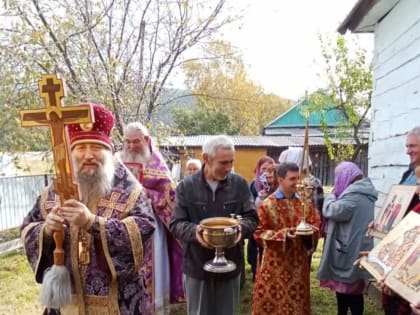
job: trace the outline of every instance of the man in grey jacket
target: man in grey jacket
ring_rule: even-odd
[[[203,144],[202,153],[204,164],[200,171],[191,176],[186,177],[177,187],[174,209],[170,225],[170,230],[176,238],[182,241],[184,253],[183,260],[183,267],[187,304],[187,311],[189,315],[231,315],[235,314],[239,301],[240,281],[240,267],[244,259],[240,244],[241,239],[250,237],[258,225],[258,217],[253,199],[245,179],[238,175],[231,173],[234,159],[234,145],[230,138],[223,136],[216,136],[209,139]],[[238,266],[235,270],[225,273],[211,273],[206,271],[202,268],[206,262],[214,257],[214,250],[209,247],[202,238],[202,228],[199,223],[203,219],[216,216],[229,217],[232,213],[242,216],[241,233],[234,246],[225,250],[225,255],[228,260],[232,260]]]

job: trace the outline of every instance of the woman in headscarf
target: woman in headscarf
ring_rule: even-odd
[[[258,192],[262,190],[264,188],[261,179],[261,175],[267,172],[267,170],[271,167],[275,165],[275,160],[268,156],[262,156],[258,161],[254,170],[255,176],[250,185],[250,190],[254,197],[254,199],[258,196]]]
[[[275,164],[275,160],[268,156],[262,156],[258,161],[254,170],[255,176],[254,180],[251,182],[250,187],[251,192],[254,198],[257,201],[262,198],[258,196],[265,190],[267,190],[267,197],[269,190],[264,185],[264,178],[263,174],[267,175],[267,172],[271,170]],[[257,263],[258,250],[258,246],[254,238],[252,237],[248,240],[247,253],[247,260],[251,267],[254,282]]]
[[[374,206],[378,193],[369,178],[363,178],[363,174],[359,167],[351,162],[342,162],[335,168],[335,185],[332,193],[325,198],[322,212],[328,223],[323,252],[317,276],[322,286],[330,289],[336,292],[338,315],[346,315],[349,307],[352,315],[363,315],[364,301],[363,294],[367,286],[368,273],[352,263],[359,258],[360,251],[370,251],[373,246],[373,240],[366,236],[368,226],[374,217]]]

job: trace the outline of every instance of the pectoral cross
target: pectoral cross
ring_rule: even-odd
[[[121,194],[116,192],[112,192],[109,200],[102,198],[98,204],[98,207],[105,207],[105,209],[103,212],[101,216],[106,218],[110,218],[111,217],[114,210],[116,210],[120,212],[124,211],[126,204],[122,203],[117,203],[121,195]]]
[[[82,124],[93,123],[92,107],[88,104],[84,104],[75,106],[63,107],[62,100],[65,95],[63,80],[54,74],[44,74],[39,82],[39,89],[40,97],[44,100],[46,107],[41,109],[33,109],[20,111],[22,127],[43,126],[49,126],[53,153],[56,176],[54,180],[54,187],[55,193],[59,195],[61,202],[68,199],[80,199],[78,187],[74,179],[70,157],[68,135],[64,125],[77,123]]]

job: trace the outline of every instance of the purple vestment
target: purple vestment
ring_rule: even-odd
[[[96,204],[87,206],[96,216],[95,222],[87,232],[75,226],[65,228],[65,238],[63,246],[65,251],[65,264],[71,275],[73,296],[73,301],[79,301],[70,306],[71,310],[62,309],[61,313],[78,314],[105,314],[138,315],[148,314],[150,308],[144,286],[144,280],[140,271],[143,264],[143,257],[148,255],[147,245],[155,227],[155,222],[149,200],[144,191],[125,166],[119,164],[115,172],[112,190],[108,195],[98,199]],[[38,199],[33,208],[24,220],[21,232],[27,257],[38,282],[42,282],[44,271],[53,264],[54,240],[44,233],[44,221],[47,214],[57,203],[53,189],[49,188]],[[88,240],[89,261],[84,264],[79,256],[80,236],[82,232]]]
[[[161,255],[165,255],[169,257],[170,275],[170,303],[184,302],[184,294],[182,282],[182,249],[178,241],[173,237],[169,231],[169,224],[174,205],[175,194],[176,186],[175,182],[171,179],[170,172],[165,162],[159,152],[151,150],[151,157],[150,162],[143,164],[142,177],[141,182],[145,189],[148,196],[151,200],[155,214],[160,220],[165,228],[167,244],[167,252],[162,252]],[[144,265],[143,269],[145,274],[147,290],[149,297],[149,301],[153,306],[154,296],[154,273],[159,271],[154,269],[152,251],[148,251],[148,256],[145,257]],[[159,246],[159,244],[152,244],[152,246]]]

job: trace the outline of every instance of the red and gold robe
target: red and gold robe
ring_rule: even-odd
[[[296,227],[304,215],[300,199],[277,199],[275,193],[265,199],[258,209],[259,224],[254,236],[259,245],[264,249],[258,264],[254,288],[252,314],[257,315],[267,314],[274,315],[305,315],[310,314],[310,265],[309,261],[310,250],[301,237],[291,238],[286,238],[287,229]],[[305,216],[308,223],[318,228],[320,224],[320,216],[311,204]],[[316,244],[318,236],[318,230],[312,235],[312,244]]]

